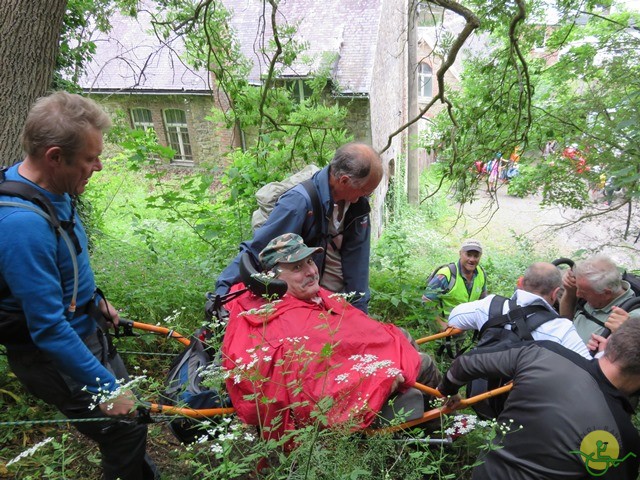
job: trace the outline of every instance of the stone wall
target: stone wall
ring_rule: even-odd
[[[389,180],[388,174],[390,165],[396,165],[401,161],[405,161],[407,134],[406,129],[389,141],[389,136],[407,122],[407,91],[406,16],[406,3],[398,0],[383,0],[381,12],[371,84],[370,96],[372,144],[377,151],[386,150],[381,154],[385,168],[385,176],[372,199],[372,220],[374,237],[379,237],[382,232],[383,220],[385,216],[384,201],[388,190]]]
[[[223,123],[215,123],[205,118],[211,117],[214,104],[212,97],[208,95],[160,95],[136,94],[98,95],[94,93],[92,97],[102,105],[109,112],[114,114],[119,110],[125,113],[130,126],[132,126],[130,109],[135,108],[145,108],[151,111],[154,127],[160,143],[168,147],[168,143],[163,114],[164,109],[179,109],[185,111],[188,131],[192,149],[194,166],[212,167],[220,164],[221,160],[231,147],[239,145],[239,139],[234,130],[227,129]],[[174,162],[182,166],[189,166],[182,162]]]

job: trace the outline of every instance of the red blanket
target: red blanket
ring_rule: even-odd
[[[228,371],[227,386],[233,405],[244,423],[261,426],[264,437],[279,438],[283,432],[308,424],[319,412],[326,427],[347,422],[356,429],[369,426],[391,393],[392,385],[398,373],[406,379],[400,387],[401,392],[414,384],[420,367],[420,356],[396,326],[375,321],[343,300],[322,289],[319,294],[323,305],[302,301],[288,295],[275,304],[266,305],[264,300],[247,292],[228,304],[230,318],[222,346],[224,368]]]

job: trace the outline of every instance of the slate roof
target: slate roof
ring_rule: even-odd
[[[306,42],[308,47],[302,57],[312,60],[310,64],[300,61],[282,73],[280,77],[304,77],[318,68],[327,56],[332,59],[331,77],[339,92],[346,95],[366,95],[370,92],[378,34],[378,28],[383,16],[381,5],[383,0],[281,0],[279,4],[278,23],[286,22],[297,25],[296,41]],[[111,17],[112,31],[96,37],[97,52],[79,82],[82,89],[94,91],[182,92],[207,93],[211,91],[206,72],[196,72],[179,60],[184,48],[181,39],[171,39],[163,46],[152,32],[149,13],[141,11],[136,19],[116,13]],[[249,82],[259,84],[268,67],[268,59],[256,53],[259,49],[258,40],[260,32],[263,3],[259,0],[222,0],[232,13],[231,26],[245,56],[253,62]],[[267,8],[266,20],[270,22],[270,9]],[[266,27],[266,32],[271,35],[270,23]]]
[[[291,68],[282,72],[282,77],[292,76],[303,77],[307,75],[321,64],[323,56],[335,56],[335,61],[332,66],[332,79],[342,94],[366,94],[370,92],[378,35],[379,24],[382,16],[381,8],[382,0],[280,0],[277,21],[281,25],[283,21],[297,26],[296,40],[309,44],[304,55],[313,59],[310,66],[299,62]],[[265,23],[260,23],[263,2],[258,0],[222,0],[232,14],[231,25],[240,44],[242,53],[254,63],[250,76],[250,83],[261,83],[261,77],[268,69],[268,60],[258,53],[257,39]],[[270,36],[272,32],[270,26],[270,8],[265,17],[268,23],[265,30]]]
[[[152,93],[174,93],[211,94],[207,72],[198,72],[183,63],[180,58],[184,50],[184,43],[179,39],[169,39],[163,45],[152,31],[149,12],[141,11],[136,19],[116,13],[111,18],[112,30],[107,34],[100,33],[95,39],[97,49],[93,59],[87,66],[85,73],[79,81],[80,86],[86,90],[97,92],[134,91]]]

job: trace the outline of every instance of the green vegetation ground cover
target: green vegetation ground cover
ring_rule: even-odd
[[[238,242],[228,242],[227,250],[216,250],[202,237],[207,223],[232,223],[237,213],[230,207],[212,206],[213,194],[191,199],[190,203],[165,201],[172,195],[157,198],[158,189],[188,197],[201,188],[197,185],[204,178],[198,173],[180,176],[151,169],[133,170],[118,156],[105,160],[105,169],[93,178],[84,200],[96,279],[114,305],[132,320],[164,324],[187,334],[203,322],[204,293],[212,289],[219,270],[234,256]],[[247,478],[261,457],[271,458],[273,465],[258,478],[465,478],[478,452],[487,445],[487,432],[466,436],[451,447],[429,447],[417,440],[426,434],[422,431],[411,434],[414,444],[402,444],[388,436],[351,443],[352,434],[311,429],[300,432],[297,453],[284,456],[278,446],[234,436],[227,443],[186,448],[178,444],[163,423],[150,427],[150,450],[160,462],[166,478]],[[460,239],[451,238],[449,231],[457,212],[447,205],[446,196],[434,197],[419,207],[411,207],[391,195],[390,220],[382,237],[374,244],[371,269],[372,315],[381,320],[397,323],[419,336],[433,332],[433,311],[419,302],[426,277],[435,266],[456,259]],[[21,479],[45,475],[49,478],[90,478],[98,469],[96,450],[69,427],[26,425],[2,428],[0,461],[4,463],[44,438],[54,438],[38,452],[3,471],[0,463],[0,475],[18,472]],[[120,342],[119,348],[125,351],[124,357],[134,375],[144,374],[155,381],[147,382],[142,397],[154,399],[171,359],[157,353],[177,353],[179,345],[152,335]],[[0,421],[60,418],[54,410],[26,394],[7,369],[6,357],[0,357]],[[494,292],[506,294],[512,292],[516,280],[534,255],[524,239],[511,239],[522,244],[508,254],[501,252],[482,258]],[[202,212],[217,212],[209,218],[202,218]],[[425,175],[425,185],[434,180]]]

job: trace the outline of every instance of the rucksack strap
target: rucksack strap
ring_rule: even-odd
[[[492,299],[490,303],[487,322],[480,328],[482,329],[474,331],[474,342],[479,340],[487,329],[496,326],[504,326],[507,320],[503,312],[504,303],[509,301],[510,298],[499,295],[495,295]]]
[[[42,192],[28,184],[23,182],[9,181],[5,180],[8,167],[5,166],[0,169],[0,195],[19,197],[36,205],[34,206],[18,202],[4,201],[0,201],[0,206],[8,206],[26,209],[31,211],[43,217],[51,224],[55,231],[64,241],[70,253],[73,268],[74,282],[71,303],[68,308],[69,312],[75,312],[79,278],[77,259],[77,255],[81,252],[81,246],[74,232],[75,220],[75,209],[72,205],[72,217],[70,221],[66,222],[61,222],[58,217],[55,208],[49,199]],[[5,296],[10,293],[3,290],[0,294]]]
[[[595,323],[601,327],[605,327],[605,322],[604,322],[600,320],[596,317],[588,312],[587,312],[585,308],[586,303],[584,300],[579,302],[578,303],[576,307],[576,314],[580,313],[581,314],[586,318],[592,322]]]
[[[303,232],[302,238],[303,237],[307,246],[319,246],[323,247],[324,251],[322,255],[322,259],[319,274],[321,279],[323,276],[326,262],[327,248],[326,243],[333,240],[331,238],[323,239],[322,224],[322,206],[315,186],[311,177],[300,184],[306,191],[310,199],[312,207],[314,221],[311,223],[307,232]],[[319,232],[317,236],[313,238],[308,238],[313,226],[316,221],[319,227]]]
[[[457,277],[457,268],[456,263],[452,262],[441,266],[436,269],[433,274],[433,277],[437,276],[439,271],[446,267],[448,268],[450,275],[446,289],[439,292],[438,297],[438,303],[441,315],[443,319],[446,317],[444,307],[444,303],[442,297],[444,295],[451,291],[456,281]],[[451,355],[450,353],[451,359],[456,357]],[[427,289],[428,287],[429,280],[427,283]],[[447,338],[444,343],[447,343]]]
[[[311,178],[301,182],[309,197],[311,202],[314,219],[322,219],[322,208],[318,194],[314,184]]]
[[[558,317],[557,313],[549,311],[544,305],[531,305],[523,307],[518,306],[515,299],[508,299],[496,295],[491,302],[488,321],[481,328],[479,334],[480,339],[489,328],[503,328],[508,324],[512,326],[512,331],[518,335],[522,341],[533,340],[531,333],[545,323]],[[509,302],[509,310],[506,314],[501,314],[505,300]],[[498,307],[500,314],[496,315]],[[499,297],[497,301],[495,297]]]

